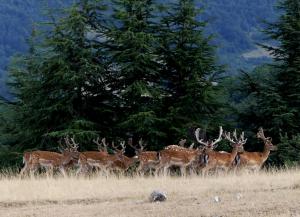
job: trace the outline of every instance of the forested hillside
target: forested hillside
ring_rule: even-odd
[[[1,0],[0,3],[0,96],[3,96],[7,97],[7,92],[4,84],[6,77],[6,68],[10,60],[10,57],[18,53],[23,53],[27,51],[28,47],[27,41],[29,37],[33,27],[33,22],[40,22],[45,20],[46,16],[46,8],[59,8],[65,5],[70,5],[71,0],[66,1],[62,0],[53,0],[49,1],[39,0]]]
[[[216,135],[220,125],[227,130],[238,128],[239,132],[244,131],[248,140],[245,149],[252,151],[264,151],[265,161],[274,147],[269,146],[271,138],[264,138],[265,146],[256,137],[257,128],[264,127],[266,134],[272,136],[278,149],[269,159],[269,163],[280,165],[289,164],[293,165],[299,162],[299,112],[300,105],[299,84],[299,24],[299,11],[294,9],[299,7],[299,0],[286,0],[281,3],[281,10],[275,10],[279,18],[264,27],[264,36],[276,43],[275,49],[265,42],[265,53],[272,52],[273,65],[261,64],[253,70],[246,70],[236,76],[226,74],[230,69],[221,64],[220,60],[229,65],[250,67],[241,57],[258,57],[253,40],[261,41],[263,35],[249,24],[258,25],[259,19],[251,9],[253,4],[234,4],[222,10],[227,11],[231,16],[216,17],[217,21],[210,20],[210,11],[192,0],[176,0],[166,2],[162,5],[148,0],[116,0],[112,2],[88,0],[81,0],[62,11],[57,9],[49,22],[39,25],[27,34],[31,35],[28,53],[14,57],[8,69],[9,86],[15,99],[12,103],[1,101],[0,108],[0,159],[3,165],[10,165],[14,162],[20,164],[20,154],[25,150],[57,150],[59,141],[69,136],[74,136],[80,145],[80,150],[92,150],[96,147],[90,142],[101,135],[114,142],[130,138],[136,143],[140,137],[147,141],[149,150],[158,150],[169,144],[175,144],[182,138],[186,138],[189,143],[195,142],[195,128],[199,127],[207,131],[207,135]],[[229,10],[234,7],[243,8],[249,18],[241,19]],[[209,33],[215,34],[212,25],[222,26],[219,38],[213,39]],[[221,16],[220,5],[216,1],[209,7],[214,7],[214,13]],[[231,150],[225,142],[218,147],[224,150]],[[233,25],[233,19],[237,25],[239,29]]]
[[[235,72],[240,68],[250,68],[266,60],[267,53],[256,47],[255,44],[262,41],[262,35],[259,31],[263,19],[273,20],[275,16],[273,6],[277,0],[238,0],[205,0],[203,4],[206,6],[205,18],[209,21],[208,25],[207,32],[215,34],[215,43],[218,47],[218,57],[221,63],[229,65],[227,71],[231,73]],[[28,47],[26,42],[32,30],[32,23],[41,21],[46,19],[45,9],[49,7],[53,9],[62,7],[67,5],[76,0],[53,0],[49,1],[35,0],[2,0],[0,6],[0,95],[7,96],[4,85],[6,67],[9,61],[10,57],[18,52],[25,53]]]
[[[279,1],[273,0],[249,0],[211,0],[206,2],[207,12],[206,10],[206,15],[209,20],[208,31],[216,35],[216,43],[219,48],[218,50],[219,57],[222,63],[228,64],[230,66],[229,71],[233,73],[240,69],[248,69],[258,65],[263,62],[268,61],[268,54],[257,46],[256,44],[262,42],[266,38],[261,31],[265,28],[264,21],[272,22],[277,16],[279,11],[275,11],[275,7]]]

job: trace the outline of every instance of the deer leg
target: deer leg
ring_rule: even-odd
[[[24,166],[21,170],[19,176],[22,178],[23,177],[25,172],[27,173],[29,169],[29,166],[26,162]]]
[[[30,177],[34,177],[35,173],[38,169],[39,168],[39,164],[37,163],[33,163],[30,167]]]
[[[180,166],[180,172],[182,177],[185,177],[186,175],[186,167],[182,166]]]
[[[62,165],[61,167],[60,165],[59,170],[62,174],[65,178],[67,175],[65,171],[65,169]]]
[[[164,176],[169,175],[169,165],[167,165],[163,167],[163,172]]]
[[[162,166],[160,165],[156,167],[155,173],[155,177],[158,177],[162,169]]]
[[[53,166],[51,165],[52,166],[48,166],[50,167],[46,169],[46,173],[47,177],[53,177]]]
[[[83,167],[80,163],[79,167],[76,172],[76,176],[80,176],[78,175],[81,174],[83,170]]]
[[[140,164],[137,169],[137,172],[140,176],[144,176],[145,168],[144,164],[140,163]]]
[[[207,176],[208,174],[209,169],[205,167],[204,168],[203,167],[201,171],[202,175],[203,176]]]

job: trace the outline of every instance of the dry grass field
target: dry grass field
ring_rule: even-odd
[[[103,177],[81,178],[74,177],[64,178],[36,178],[20,179],[14,176],[4,175],[0,176],[0,217],[36,216],[75,217],[101,216],[105,217],[110,216],[164,216],[169,217],[184,216],[188,217],[199,216],[300,216],[300,170],[294,170],[263,172],[254,174],[224,175],[204,177],[194,176],[185,178],[175,177],[145,177],[124,177],[120,178],[114,177],[107,178]],[[166,202],[158,203],[151,203],[147,200],[151,192],[158,189],[167,193],[168,198]],[[220,198],[220,202],[215,202],[216,195]]]

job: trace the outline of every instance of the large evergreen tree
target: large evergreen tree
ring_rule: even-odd
[[[48,27],[40,34],[32,38],[31,43],[32,45],[30,54],[21,59],[16,64],[12,64],[10,85],[14,91],[15,96],[17,101],[13,108],[15,112],[13,121],[17,124],[18,142],[22,141],[23,148],[29,148],[44,147],[51,143],[53,137],[57,138],[68,134],[74,134],[78,139],[94,137],[99,131],[102,133],[108,133],[108,125],[111,118],[110,106],[107,102],[111,95],[107,90],[105,68],[105,61],[101,54],[101,50],[98,44],[94,42],[99,35],[102,12],[105,8],[100,1],[95,1],[81,0],[70,8],[64,11],[57,20],[48,23]]]
[[[152,0],[118,0],[114,2],[114,13],[113,13],[115,28],[112,29],[109,35],[109,49],[111,56],[112,65],[111,69],[114,71],[115,79],[114,87],[115,93],[119,98],[119,128],[123,134],[126,133],[133,136],[144,136],[152,143],[158,143],[159,139],[164,137],[164,133],[162,133],[161,128],[164,122],[164,118],[159,116],[160,108],[161,89],[160,85],[158,57],[156,54],[156,39],[153,33],[153,22],[155,18],[154,5]]]
[[[238,85],[242,94],[244,94],[243,99],[238,105],[237,110],[239,114],[239,121],[244,129],[252,131],[260,126],[266,128],[268,134],[272,134],[274,144],[278,145],[278,151],[274,154],[272,159],[278,164],[299,162],[300,158],[298,154],[300,147],[298,142],[300,138],[298,134],[300,127],[299,119],[300,105],[300,37],[299,31],[300,29],[300,2],[297,0],[282,0],[278,7],[282,14],[276,22],[268,24],[268,28],[265,31],[269,37],[275,41],[276,46],[263,46],[273,55],[274,63],[270,66],[261,67],[255,70],[251,73],[244,73],[241,77],[241,81]]]
[[[286,109],[279,115],[282,119],[280,130],[280,138],[279,151],[278,155],[281,160],[285,162],[300,162],[300,156],[290,153],[298,153],[300,149],[299,141],[300,119],[300,9],[300,2],[297,0],[284,0],[280,2],[278,7],[282,14],[277,22],[270,24],[266,32],[271,38],[280,43],[277,47],[264,46],[274,55],[274,59],[277,64],[278,72],[276,75],[276,79],[278,82],[278,90],[279,96]]]
[[[265,46],[272,54],[277,65],[278,71],[276,78],[278,82],[278,91],[282,100],[288,109],[285,112],[291,117],[281,126],[283,131],[287,132],[291,135],[295,133],[299,132],[300,126],[299,122],[300,114],[300,44],[300,2],[297,0],[285,0],[280,2],[278,7],[283,14],[280,17],[277,22],[269,24],[268,28],[266,31],[270,38],[279,42],[279,45],[275,47]]]
[[[188,129],[197,126],[213,128],[218,129],[217,125],[221,124],[218,113],[222,107],[218,97],[218,79],[223,70],[216,62],[215,47],[210,44],[212,36],[206,36],[204,32],[207,22],[201,21],[202,13],[202,8],[197,8],[195,1],[191,0],[178,0],[162,8],[162,18],[159,24],[160,30],[158,35],[160,45],[159,54],[162,59],[162,68],[160,73],[164,83],[164,88],[166,92],[166,97],[164,97],[164,108],[169,122],[168,129],[171,141],[188,135]]]

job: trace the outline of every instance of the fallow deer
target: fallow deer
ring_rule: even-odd
[[[152,170],[155,170],[158,165],[159,162],[158,157],[158,152],[154,151],[144,151],[145,145],[142,139],[139,140],[139,148],[135,148],[137,147],[133,146],[132,139],[129,139],[128,145],[132,147],[135,151],[136,156],[139,161],[139,167],[138,165],[137,171],[140,175],[144,175],[144,173],[148,170],[150,170],[150,175]]]
[[[33,174],[40,168],[45,168],[48,173],[50,171],[51,175],[53,174],[53,170],[55,169],[59,169],[60,173],[61,172],[65,177],[66,175],[65,169],[71,161],[77,161],[79,154],[77,150],[78,149],[78,145],[76,144],[70,145],[70,142],[65,149],[61,153],[46,151],[39,151],[25,152],[23,156],[24,167],[22,169],[20,173],[22,177],[26,171],[27,173],[29,170],[31,174]],[[68,138],[68,137],[64,138],[67,142]]]
[[[162,169],[164,174],[167,174],[168,170],[171,166],[178,166],[180,169],[181,175],[184,176],[186,175],[186,168],[192,165],[195,160],[202,154],[203,150],[202,148],[193,149],[194,144],[192,143],[190,147],[188,148],[183,147],[183,144],[185,144],[186,140],[180,140],[179,145],[170,145],[166,147],[165,148],[165,149],[160,151],[159,154],[159,163],[157,167],[156,168],[156,176]]]
[[[107,151],[107,145],[106,140],[104,137],[101,141],[101,143],[99,143],[99,138],[96,139],[98,140],[93,140],[94,143],[97,144],[98,148],[99,151],[91,151],[81,152],[79,158],[79,168],[77,172],[77,174],[82,173],[86,173],[89,169],[94,168],[103,172],[107,173],[107,169],[118,159],[118,157],[121,153],[114,154],[110,155]]]
[[[236,159],[236,164],[237,168],[241,168],[248,169],[255,171],[259,171],[262,166],[267,159],[269,155],[271,150],[277,150],[277,147],[272,144],[272,138],[270,137],[265,137],[264,133],[263,128],[259,128],[257,135],[257,138],[262,139],[264,143],[264,148],[263,152],[247,152],[245,151],[239,154],[238,155]]]
[[[230,152],[231,153],[214,151],[215,150],[206,151],[205,155],[205,159],[206,159],[205,165],[202,169],[202,174],[207,174],[209,170],[213,169],[215,170],[222,169],[226,172],[231,168],[233,164],[238,153],[243,151],[243,145],[246,143],[247,139],[244,139],[244,132],[242,132],[238,140],[237,135],[236,129],[233,133],[233,138],[231,137],[230,132],[228,133],[224,132],[224,136],[226,140],[227,140],[231,143],[232,147],[232,151]]]
[[[127,157],[125,154],[126,145],[125,147],[125,141],[120,142],[121,150],[117,149],[117,147],[113,146],[114,150],[119,154],[116,155],[117,157],[113,163],[111,165],[109,169],[112,170],[118,171],[119,173],[124,174],[129,168],[131,166],[138,161],[138,157],[137,156],[131,157]]]
[[[213,152],[213,150],[217,147],[218,143],[222,140],[223,130],[222,126],[220,126],[219,129],[219,135],[217,139],[213,140],[207,140],[205,141],[204,135],[200,135],[201,129],[199,128],[198,127],[195,131],[195,137],[197,141],[202,147],[202,152],[198,157],[196,161],[195,160],[192,166],[194,171],[198,172],[198,171],[203,169],[207,165],[208,161],[208,157],[209,157],[208,153]]]

